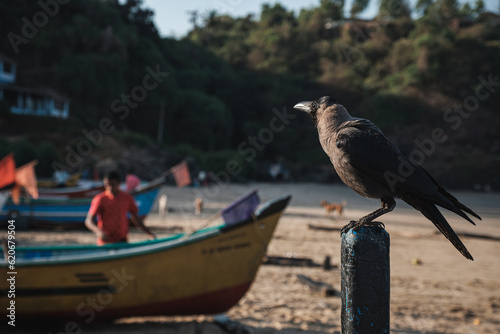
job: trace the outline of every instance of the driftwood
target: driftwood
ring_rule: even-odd
[[[340,231],[342,227],[333,227],[320,225],[308,224],[308,228],[311,229],[315,230],[328,231]]]
[[[489,240],[500,241],[500,237],[493,236],[484,234],[466,233],[457,233],[458,236],[460,236],[472,238],[485,239]]]
[[[411,238],[415,238],[428,237],[429,235],[440,234],[439,230],[431,233],[423,233],[407,231],[391,231],[391,234],[394,235]],[[497,241],[500,241],[500,237],[485,234],[481,234],[462,232],[457,232],[457,236],[464,237],[482,239]],[[342,227],[333,227],[320,225],[308,224],[308,228],[313,230],[326,231],[340,231]]]
[[[315,281],[310,278],[306,276],[301,274],[297,274],[297,278],[298,278],[300,282],[308,286],[311,290],[319,293],[323,296],[326,297],[330,296],[334,296],[337,294],[335,290],[332,285],[323,282]]]
[[[225,315],[221,314],[222,315],[217,315],[213,317],[214,324],[215,324],[221,328],[224,332],[231,334],[250,334],[252,330],[245,325],[237,321],[235,321],[231,319]]]
[[[404,236],[405,237],[414,238],[425,237],[426,235],[422,233],[405,231],[391,231],[391,234],[396,235]],[[308,224],[308,228],[314,230],[327,231],[331,231],[335,232],[336,231],[340,232],[340,231],[342,227],[335,227],[320,225]]]
[[[318,267],[321,265],[314,263],[313,259],[307,258],[286,257],[274,256],[266,256],[266,257],[263,263],[265,265],[279,265],[284,266],[307,267]]]

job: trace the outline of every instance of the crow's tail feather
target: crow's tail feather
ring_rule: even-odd
[[[440,231],[455,247],[463,256],[470,260],[473,260],[473,258],[465,246],[458,237],[444,217],[434,204],[430,203],[425,203],[421,211],[427,218],[433,222],[433,223]]]
[[[435,225],[438,229],[454,246],[463,256],[470,260],[473,260],[473,258],[465,246],[461,241],[457,235],[453,230],[445,218],[434,204],[430,202],[423,200],[416,201],[407,201],[408,205],[409,204],[418,210]]]
[[[482,220],[481,217],[472,210],[463,204],[459,202],[456,198],[441,187],[439,187],[439,192],[443,195],[454,204],[457,208],[470,214],[480,220]],[[471,219],[465,218],[474,225],[476,224],[470,220]],[[453,211],[456,213],[456,211],[452,210]]]
[[[463,211],[475,217],[480,220],[482,220],[481,217],[468,207],[461,203],[457,199],[438,184],[438,183],[425,169],[421,168],[421,169],[432,181],[438,188],[438,193],[446,198],[439,199],[435,198],[435,204],[439,205],[459,215],[470,222],[471,224],[476,225]]]

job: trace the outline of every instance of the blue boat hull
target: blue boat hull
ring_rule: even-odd
[[[27,219],[29,223],[43,222],[62,223],[84,223],[86,217],[90,207],[91,199],[53,199],[35,200],[31,199],[27,201],[23,198],[20,204],[15,204],[10,200],[6,203],[0,212],[0,220],[5,221],[11,217],[13,213]],[[146,191],[133,194],[134,199],[139,209],[139,216],[144,217],[148,215],[155,201],[160,188],[155,188]]]

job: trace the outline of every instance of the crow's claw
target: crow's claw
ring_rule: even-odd
[[[373,226],[380,227],[384,229],[385,229],[385,225],[381,222],[374,221],[368,222],[360,220],[358,221],[350,221],[350,223],[344,226],[341,230],[341,235],[348,232],[351,228],[354,232],[355,231],[359,230],[361,227],[366,226]]]

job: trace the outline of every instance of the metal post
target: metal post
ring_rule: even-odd
[[[342,300],[341,319],[341,334],[368,333],[378,334],[383,333],[389,333],[390,315],[390,267],[389,248],[390,240],[389,235],[382,227],[364,226],[355,231],[350,230],[342,235],[341,250],[341,296]]]

